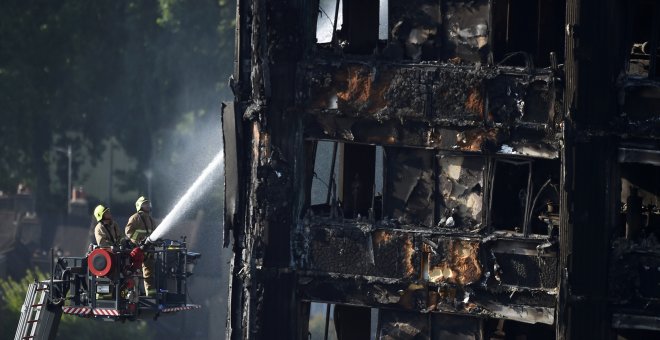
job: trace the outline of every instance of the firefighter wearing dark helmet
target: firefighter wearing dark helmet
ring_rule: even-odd
[[[150,215],[151,209],[151,205],[148,199],[142,196],[136,201],[135,205],[137,212],[130,217],[125,228],[126,235],[136,244],[141,244],[154,230],[156,226],[154,220]],[[154,260],[153,254],[145,254],[145,255],[142,267],[145,289],[147,296],[153,296],[156,294],[155,287],[153,282]]]
[[[126,239],[123,233],[121,233],[118,225],[113,219],[109,209],[102,205],[98,205],[94,210],[94,216],[97,222],[94,231],[94,233],[97,245],[101,247],[105,247],[116,246]]]

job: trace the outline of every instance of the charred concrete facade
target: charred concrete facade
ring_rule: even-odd
[[[225,245],[232,248],[227,339],[308,339],[310,303],[334,304],[334,326],[340,339],[441,339],[644,339],[660,336],[660,210],[660,77],[658,49],[660,13],[659,1],[569,0],[406,0],[280,1],[250,0],[238,1],[235,70],[230,83],[236,100],[223,106],[226,188]]]

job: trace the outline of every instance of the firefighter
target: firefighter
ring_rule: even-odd
[[[119,227],[115,221],[112,218],[109,208],[99,204],[94,210],[94,216],[97,222],[94,231],[95,238],[98,246],[102,247],[119,246],[127,238],[120,231]]]
[[[148,199],[141,195],[135,203],[135,205],[137,212],[129,218],[128,222],[125,228],[126,235],[136,244],[143,244],[147,237],[152,233],[156,226],[154,220],[150,215],[151,209],[151,205]],[[142,267],[145,289],[147,296],[155,296],[156,292],[153,280],[154,278],[154,257],[152,253],[147,253],[144,257]]]

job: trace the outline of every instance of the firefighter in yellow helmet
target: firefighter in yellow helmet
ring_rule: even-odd
[[[120,232],[119,226],[117,224],[113,219],[109,209],[102,205],[98,205],[94,210],[94,216],[97,222],[94,231],[95,238],[98,246],[104,247],[117,246],[121,244],[126,238],[124,234]]]
[[[137,212],[130,217],[125,228],[126,235],[136,244],[140,244],[153,232],[156,227],[154,220],[150,215],[151,209],[151,205],[148,199],[143,196],[138,198],[135,204]],[[153,280],[154,264],[155,266],[153,254],[147,253],[144,257],[142,268],[144,280],[145,290],[148,296],[155,296],[156,292]]]

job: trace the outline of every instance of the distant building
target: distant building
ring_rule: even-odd
[[[53,249],[55,255],[82,256],[86,253],[89,244],[93,241],[91,228],[93,221],[88,211],[89,207],[86,201],[79,196],[70,203],[74,208],[68,216],[63,213],[57,216],[41,219],[35,211],[34,196],[27,190],[18,189],[18,194],[0,196],[0,276],[5,277],[22,278],[27,269],[36,267],[47,273],[50,269],[51,254],[50,250]]]

